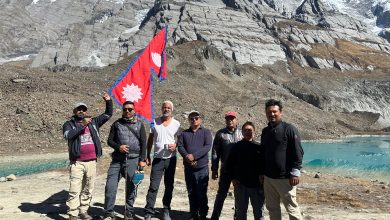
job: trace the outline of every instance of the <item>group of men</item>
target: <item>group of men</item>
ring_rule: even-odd
[[[205,220],[209,212],[207,192],[209,179],[209,152],[212,151],[211,166],[211,175],[213,180],[219,180],[219,186],[210,220],[220,219],[224,201],[232,183],[234,188],[235,210],[234,219],[246,220],[249,199],[253,208],[254,219],[264,219],[264,201],[271,220],[281,219],[280,203],[282,202],[287,211],[290,219],[302,219],[296,197],[296,186],[299,182],[303,154],[298,131],[294,126],[281,120],[283,107],[280,101],[269,99],[265,105],[265,111],[269,124],[262,130],[261,143],[254,141],[256,131],[254,123],[247,121],[239,129],[237,112],[230,111],[225,114],[226,127],[218,131],[213,139],[211,131],[202,125],[203,114],[195,110],[188,113],[189,128],[184,130],[180,129],[180,122],[175,119],[172,114],[174,107],[172,101],[164,101],[162,105],[162,115],[155,119],[147,139],[144,124],[137,118],[134,112],[135,104],[130,101],[123,102],[122,117],[112,124],[107,143],[113,149],[112,160],[108,170],[104,201],[105,219],[116,219],[114,209],[118,184],[123,176],[126,180],[125,220],[134,219],[134,203],[136,195],[136,187],[132,180],[137,170],[141,170],[147,165],[151,165],[150,183],[146,198],[146,205],[144,209],[144,219],[149,220],[158,214],[155,208],[156,196],[163,176],[165,188],[163,199],[162,219],[171,220],[170,213],[178,151],[183,158],[184,172],[189,201],[191,220]],[[96,175],[96,160],[103,154],[100,142],[99,128],[110,119],[113,113],[112,100],[108,94],[104,94],[103,98],[107,105],[103,114],[93,118],[87,115],[88,106],[83,103],[78,103],[74,106],[73,115],[63,126],[64,137],[68,140],[70,167],[70,182],[69,197],[67,201],[69,219],[93,219],[88,213]],[[153,159],[150,157],[153,148]]]

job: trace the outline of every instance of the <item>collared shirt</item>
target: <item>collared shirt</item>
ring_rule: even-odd
[[[196,169],[208,166],[208,160],[209,162],[208,153],[211,149],[212,143],[212,135],[210,130],[202,126],[194,132],[191,128],[185,130],[179,135],[178,142],[178,150],[184,159],[188,154],[192,154],[196,162],[197,160],[197,165],[193,167],[184,160],[183,161],[185,168]]]

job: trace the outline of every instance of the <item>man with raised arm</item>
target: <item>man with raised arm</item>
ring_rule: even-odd
[[[111,98],[107,93],[104,93],[103,98],[106,104],[105,112],[97,117],[88,116],[88,106],[84,103],[79,103],[75,104],[73,111],[74,114],[69,121],[65,122],[63,126],[63,133],[64,137],[68,142],[68,147],[70,164],[69,168],[70,174],[70,181],[69,196],[67,202],[69,220],[75,220],[79,217],[84,220],[93,218],[88,213],[94,187],[94,183],[96,178],[96,166],[97,160],[102,154],[102,149],[100,140],[99,129],[101,126],[109,120],[113,113],[113,106]]]

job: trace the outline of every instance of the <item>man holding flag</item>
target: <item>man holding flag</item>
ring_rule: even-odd
[[[112,161],[108,170],[107,179],[105,190],[105,201],[104,205],[105,213],[105,219],[115,219],[114,209],[118,184],[118,183],[122,176],[126,178],[126,207],[125,220],[133,220],[133,206],[135,199],[135,186],[132,182],[132,179],[137,168],[143,168],[146,164],[146,134],[144,124],[134,116],[134,103],[130,101],[126,101],[123,106],[123,113],[121,118],[114,122],[111,128],[107,143],[115,150],[112,154]]]
[[[165,79],[167,74],[165,49],[167,34],[167,28],[165,27],[159,31],[142,53],[134,60],[131,63],[116,81],[109,91],[117,104],[123,106],[123,113],[122,118],[116,121],[112,126],[108,142],[109,145],[114,148],[113,159],[108,172],[106,188],[105,203],[106,219],[115,219],[114,210],[115,200],[118,183],[121,174],[127,177],[126,182],[126,189],[125,219],[133,219],[132,214],[135,195],[135,188],[132,180],[138,161],[138,166],[142,167],[146,165],[146,138],[145,129],[143,123],[136,119],[136,115],[150,123],[153,123],[153,102],[152,98],[153,90],[153,83],[152,72],[156,74],[160,80]],[[114,158],[114,156],[119,156],[119,158]]]

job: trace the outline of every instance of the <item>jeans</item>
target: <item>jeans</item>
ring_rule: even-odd
[[[174,179],[176,168],[177,159],[176,156],[167,159],[163,159],[157,158],[153,159],[151,172],[150,177],[150,184],[147,195],[146,200],[147,203],[145,207],[145,214],[155,214],[154,207],[159,187],[163,174],[164,176],[164,180],[165,190],[164,195],[162,200],[164,208],[170,209],[170,206],[172,198],[172,194],[174,187]]]
[[[105,202],[104,207],[106,215],[111,215],[114,213],[114,209],[116,198],[118,183],[122,177],[125,177],[125,173],[127,170],[127,176],[126,199],[126,209],[128,213],[133,213],[134,209],[133,207],[135,199],[135,186],[132,181],[133,176],[137,168],[139,159],[138,157],[136,158],[127,159],[127,166],[125,166],[125,161],[119,162],[121,161],[112,161],[108,170],[107,179],[105,190]]]
[[[255,220],[264,220],[263,214],[264,206],[264,194],[263,187],[247,187],[241,184],[240,184],[236,187],[235,188],[234,192],[235,198],[235,204],[236,210],[235,214],[236,216],[236,220],[246,220],[247,218],[247,212],[249,200],[251,201],[254,217]]]
[[[201,216],[207,216],[208,210],[209,209],[208,204],[207,190],[208,186],[209,176],[208,166],[201,168],[197,169],[193,169],[185,168],[184,173],[185,171],[185,178],[189,201],[191,214],[198,214]]]
[[[66,203],[69,207],[68,214],[72,216],[77,216],[81,213],[87,213],[88,208],[89,208],[92,197],[92,193],[94,188],[94,184],[96,177],[96,160],[86,162],[80,161],[71,162],[70,167],[70,184],[69,195],[68,199]]]
[[[227,194],[229,190],[232,179],[230,175],[229,174],[225,172],[221,172],[220,174],[219,181],[219,185],[217,193],[214,204],[213,213],[212,212],[211,220],[218,220],[221,214],[224,202],[227,196]]]

